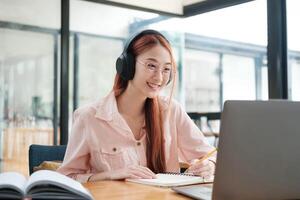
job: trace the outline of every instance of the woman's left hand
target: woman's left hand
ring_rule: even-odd
[[[201,162],[197,162],[197,158],[196,160],[193,160],[190,167],[186,170],[186,173],[192,173],[192,174],[206,178],[208,178],[214,175],[215,169],[215,164],[214,162],[209,160],[205,160]]]

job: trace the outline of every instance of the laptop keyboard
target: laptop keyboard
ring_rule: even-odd
[[[177,187],[173,188],[173,190],[179,193],[196,199],[211,200],[212,196],[212,188],[201,186],[190,186],[186,187]]]

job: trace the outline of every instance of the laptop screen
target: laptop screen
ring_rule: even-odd
[[[244,199],[300,199],[300,102],[273,100],[275,101],[227,101],[224,106],[221,119],[221,126],[216,168],[212,199]],[[202,193],[203,187],[198,185],[178,188],[174,188],[175,191],[197,199],[211,199],[207,189]]]
[[[226,101],[222,115],[218,156],[216,170],[216,175],[213,190],[213,199],[291,199],[300,198],[300,158],[300,102],[282,101]]]

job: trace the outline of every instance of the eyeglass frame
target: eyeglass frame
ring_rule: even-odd
[[[158,72],[159,71],[165,79],[166,78],[170,78],[172,71],[172,64],[167,64],[165,65],[170,65],[169,71],[166,72],[168,73],[164,73],[165,71],[164,67],[160,67],[164,64],[162,64],[156,61],[152,60],[148,60],[145,62],[140,61],[142,60],[137,59],[136,62],[142,64],[145,68],[146,70],[152,74],[154,74]],[[154,66],[158,67],[155,69],[152,69],[146,65],[149,63],[147,62],[154,63],[156,64]]]

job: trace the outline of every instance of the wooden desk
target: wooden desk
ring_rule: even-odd
[[[149,186],[121,181],[100,181],[98,182],[90,182],[83,184],[92,194],[96,200],[106,199],[117,200],[122,199],[127,200],[151,200],[155,199],[164,200],[182,200],[191,199],[178,194],[169,188],[164,188]]]

